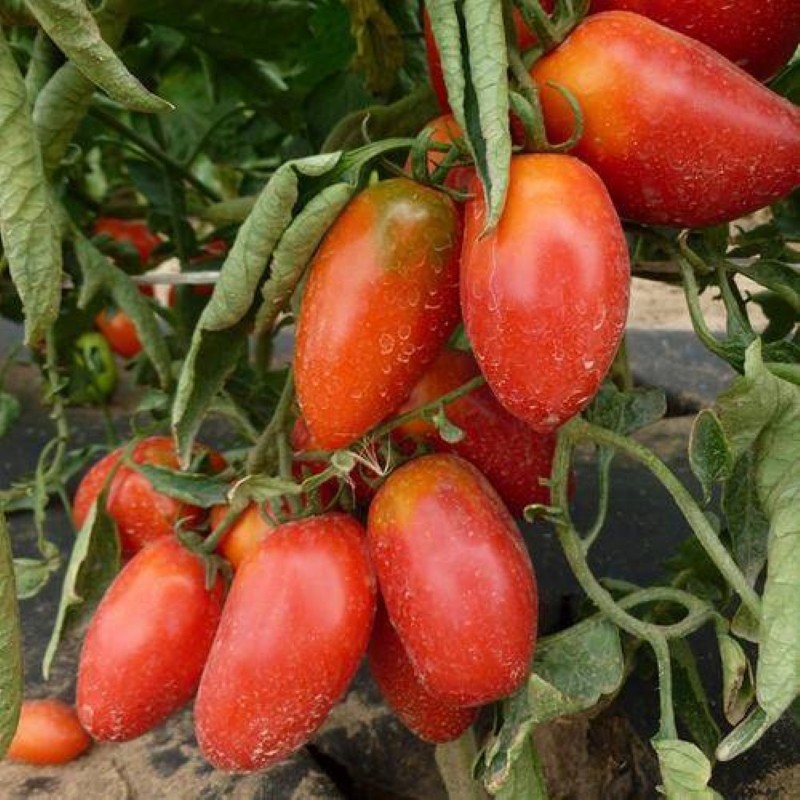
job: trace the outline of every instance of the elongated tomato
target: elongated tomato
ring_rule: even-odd
[[[140,551],[122,570],[104,596],[90,624],[83,644],[78,671],[76,706],[81,723],[94,738],[105,741],[123,741],[135,738],[164,721],[170,714],[190,700],[196,690],[221,614],[223,589],[220,579],[210,591],[205,588],[205,569],[202,560],[184,548],[175,537],[168,537],[157,541]]]
[[[281,525],[238,567],[218,632],[202,678],[195,707],[195,725],[199,744],[206,758],[219,769],[242,772],[258,770],[284,759],[307,741],[345,691],[366,648],[375,610],[376,588],[362,527],[352,518],[342,514],[329,514]]]
[[[622,336],[627,315],[630,275],[628,254],[620,222],[601,180],[585,165],[566,155],[525,155],[512,160],[506,206],[496,230],[480,239],[484,224],[484,204],[479,195],[467,203],[464,252],[462,258],[461,291],[465,326],[481,369],[501,405],[538,431],[550,431],[580,411],[593,397],[610,366]]]
[[[76,758],[90,747],[91,739],[80,723],[73,707],[62,701],[54,698],[26,700],[22,703],[17,729],[9,746],[7,757],[13,760],[36,765],[53,765],[66,763]]]
[[[592,0],[591,8],[593,12],[620,10],[635,12],[707,45],[762,81],[770,77],[787,62],[800,42],[800,4],[795,0],[673,0]]]
[[[330,449],[347,445],[398,407],[434,358],[458,321],[458,260],[461,237],[461,223],[453,202],[444,194],[402,178],[373,185],[354,198],[327,233],[313,261],[298,320],[295,371],[298,400],[313,439],[323,448]]]
[[[379,604],[368,652],[370,669],[384,698],[406,727],[425,741],[439,743],[456,739],[470,726],[477,716],[477,709],[456,706],[441,699],[427,690],[415,672],[401,641],[389,620],[383,605]]]
[[[369,510],[368,534],[371,552],[388,615],[425,689],[451,705],[476,706],[512,694],[525,679],[533,653],[537,624],[537,591],[532,565],[520,535],[503,503],[482,475],[469,463],[448,453],[420,457],[393,472],[378,492]]]
[[[580,24],[560,47],[535,64],[531,74],[541,88],[546,125],[553,141],[568,137],[574,126],[573,114],[562,94],[546,84],[553,81],[568,89],[579,102],[586,128],[573,154],[593,168],[604,181],[622,217],[641,222],[683,227],[701,227],[735,219],[781,198],[800,183],[800,108],[770,91],[712,49],[637,14],[620,11],[593,15]]]

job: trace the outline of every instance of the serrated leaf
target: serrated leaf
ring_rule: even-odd
[[[226,480],[200,473],[185,472],[154,465],[130,462],[129,466],[147,478],[157,492],[179,500],[186,503],[204,508],[209,508],[215,505],[225,503],[230,485]]]
[[[25,314],[25,337],[28,344],[37,343],[57,318],[61,297],[62,258],[58,223],[34,126],[26,87],[5,37],[0,28],[0,140],[3,144],[0,160],[0,235],[12,278],[22,301]]]
[[[88,513],[85,521],[77,535],[67,567],[55,622],[43,659],[42,670],[45,680],[49,679],[50,669],[58,647],[63,637],[80,619],[94,608],[118,572],[120,564],[120,546],[115,524],[105,511],[107,495],[107,487],[100,494]]]
[[[0,390],[0,438],[8,432],[19,417],[20,411],[20,406],[19,402],[15,396],[7,392]]]
[[[0,759],[4,756],[16,730],[23,691],[23,671],[21,633],[13,565],[9,534],[4,514],[0,510]]]
[[[744,651],[738,641],[720,629],[717,636],[722,666],[723,683],[722,694],[723,713],[730,724],[736,725],[743,720],[755,697],[755,693],[750,664]]]
[[[653,745],[658,757],[663,783],[659,790],[670,800],[722,800],[721,796],[707,785],[711,777],[711,764],[699,748],[688,742],[675,739],[671,740],[654,740]]]
[[[116,306],[130,317],[145,352],[155,368],[162,386],[167,387],[171,382],[171,358],[164,336],[160,329],[153,308],[128,275],[117,267],[88,240],[80,234],[76,234],[74,238],[75,255],[82,269],[83,279],[79,301],[79,306],[84,309],[100,290],[109,292]]]
[[[733,468],[733,456],[728,445],[721,423],[713,411],[705,408],[696,416],[691,433],[689,447],[689,460],[691,468],[701,485],[706,503],[709,499],[714,484],[728,478]]]
[[[146,89],[127,69],[111,47],[103,40],[97,23],[83,0],[26,0],[26,4],[48,35],[85,77],[101,88],[113,99],[130,109],[145,112],[159,112],[171,110],[172,106]]]
[[[762,598],[762,611],[759,629],[759,653],[756,678],[756,690],[759,705],[772,721],[776,720],[800,693],[800,627],[796,624],[800,614],[800,458],[800,388],[771,374],[762,362],[760,344],[757,340],[746,352],[745,373],[718,399],[719,415],[735,454],[739,456],[750,450],[753,456],[755,485],[760,503],[770,523],[766,580]]]
[[[46,560],[23,558],[18,558],[13,561],[17,595],[19,600],[32,598],[39,594],[46,585],[52,572],[57,569],[58,561],[50,562]]]
[[[666,412],[666,398],[662,390],[648,387],[638,387],[628,392],[621,392],[612,382],[605,382],[587,410],[587,419],[594,424],[623,434],[627,434],[645,427],[661,419]]]
[[[181,372],[172,413],[172,425],[182,463],[187,463],[192,446],[204,414],[234,368],[244,349],[247,326],[246,317],[253,307],[257,290],[275,248],[291,222],[300,194],[301,176],[316,177],[326,174],[338,165],[341,155],[337,153],[288,162],[279,167],[261,193],[247,219],[241,227],[222,267],[218,283],[195,328],[190,348]]]

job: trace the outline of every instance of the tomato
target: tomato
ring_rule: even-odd
[[[141,352],[142,346],[135,326],[132,320],[126,313],[119,310],[108,309],[101,312],[96,316],[94,321],[96,326],[106,339],[114,352],[125,358],[131,358]]]
[[[38,765],[56,765],[66,763],[76,758],[88,749],[91,744],[91,739],[81,725],[73,707],[58,699],[50,698],[44,699],[22,701],[18,726],[7,752],[8,759]]]
[[[759,79],[766,80],[788,61],[800,41],[800,3],[794,0],[727,0],[723,3],[719,0],[592,0],[592,11],[624,10],[638,13],[709,46]]]
[[[81,335],[74,343],[71,354],[72,366],[70,377],[70,398],[77,403],[102,403],[112,396],[117,384],[117,369],[108,343],[102,335],[89,332]]]
[[[452,454],[435,454],[414,459],[392,473],[378,492],[369,510],[368,537],[380,588],[390,618],[425,689],[449,703],[466,706],[478,705],[512,694],[525,680],[533,653],[537,624],[537,590],[530,558],[511,517],[486,479],[469,463]]]
[[[480,366],[496,398],[509,411],[540,432],[551,431],[589,404],[610,366],[624,332],[629,296],[630,271],[627,247],[620,223],[603,183],[585,164],[565,155],[525,155],[512,159],[506,207],[496,228],[482,238],[485,213],[481,194],[466,204],[465,246],[462,257],[461,288],[465,327]]]
[[[214,766],[231,771],[252,771],[265,768],[289,756],[310,738],[345,691],[365,650],[375,610],[375,584],[362,527],[353,519],[343,514],[328,514],[285,524],[277,528],[237,570],[214,644],[202,678],[195,706],[195,727],[201,751]]]
[[[369,645],[368,655],[371,672],[385,700],[405,725],[423,740],[434,743],[441,743],[456,739],[470,726],[477,716],[477,709],[456,706],[442,700],[428,691],[417,676],[400,639],[389,620],[383,605],[379,604]]]
[[[267,505],[260,506],[256,503],[251,503],[233,523],[224,535],[218,546],[219,553],[236,569],[240,566],[241,562],[273,531],[276,526],[272,513]],[[212,530],[217,527],[227,513],[229,507],[225,505],[219,505],[212,508],[210,515],[210,523]]]
[[[546,124],[552,141],[568,138],[574,123],[572,112],[560,93],[545,84],[551,81],[566,87],[581,105],[585,124],[584,134],[572,153],[593,168],[605,183],[621,215],[640,222],[685,227],[700,227],[735,219],[781,198],[800,182],[800,109],[773,93],[711,49],[634,13],[609,12],[586,18],[559,48],[535,63],[531,75],[539,82]]]
[[[138,220],[130,220],[111,217],[102,217],[97,219],[94,228],[95,235],[105,235],[118,242],[128,243],[136,249],[142,264],[148,262],[153,252],[161,243],[161,239],[149,230],[145,222]]]
[[[446,195],[401,177],[372,185],[353,199],[328,231],[312,262],[299,316],[294,364],[298,401],[313,438],[324,450],[347,446],[399,406],[432,361],[458,322],[458,262],[461,239],[461,223],[455,205]]]
[[[157,492],[143,475],[128,467],[120,466],[112,480],[108,496],[107,511],[116,522],[124,555],[131,555],[149,542],[173,534],[176,523],[184,518],[191,524],[198,524],[204,517],[203,510]],[[124,448],[118,448],[93,465],[79,484],[73,503],[73,519],[78,529],[82,526],[92,504],[99,494],[109,473],[122,456]],[[171,437],[154,436],[142,440],[132,449],[131,458],[135,463],[152,465],[175,469],[179,466]],[[218,454],[200,445],[195,452],[207,452],[210,471],[219,472],[226,466],[223,458]]]
[[[452,144],[463,136],[461,129],[452,114],[445,114],[430,121],[426,127],[430,134],[430,140],[435,143]],[[469,191],[475,171],[474,167],[468,166],[456,166],[450,168],[444,181],[444,186],[464,192]],[[436,168],[447,156],[446,152],[434,150],[428,150],[427,166],[429,173],[433,173]],[[411,170],[411,161],[410,156],[405,165],[406,172]]]
[[[445,406],[445,412],[449,420],[466,434],[460,441],[450,444],[441,439],[433,423],[420,419],[407,423],[396,431],[401,435],[410,435],[425,441],[437,451],[456,453],[479,469],[498,493],[513,515],[521,516],[525,506],[534,503],[550,503],[550,491],[541,481],[549,478],[556,441],[555,433],[538,433],[504,409],[487,386],[483,386]],[[428,404],[479,375],[480,370],[472,355],[467,352],[445,349],[413,390],[400,413]]]
[[[103,597],[86,633],[79,661],[76,704],[80,721],[93,737],[102,741],[126,741],[137,737],[164,721],[169,715],[190,700],[196,690],[221,614],[223,599],[222,581],[218,578],[210,591],[205,588],[205,567],[201,559],[183,547],[175,537],[157,541],[140,551],[121,571]]]

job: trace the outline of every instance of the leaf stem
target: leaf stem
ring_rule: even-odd
[[[469,728],[461,737],[454,741],[437,745],[435,755],[437,765],[446,789],[449,800],[484,800],[487,796],[479,782],[474,780],[472,773],[472,768],[477,756],[477,744],[473,729]]]
[[[279,466],[279,458],[276,446],[276,437],[286,430],[288,418],[290,414],[295,395],[293,371],[289,369],[288,373],[277,404],[270,421],[262,432],[250,453],[247,464],[247,474],[256,474],[272,470]]]

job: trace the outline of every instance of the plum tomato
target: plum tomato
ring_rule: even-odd
[[[94,321],[96,326],[108,342],[113,351],[124,358],[132,358],[142,351],[142,345],[135,326],[129,315],[119,309],[107,309],[102,311],[96,316]]]
[[[66,763],[78,757],[90,747],[92,740],[81,725],[75,710],[71,705],[55,698],[23,700],[17,729],[7,751],[7,757],[12,760],[35,765],[57,765]]]

